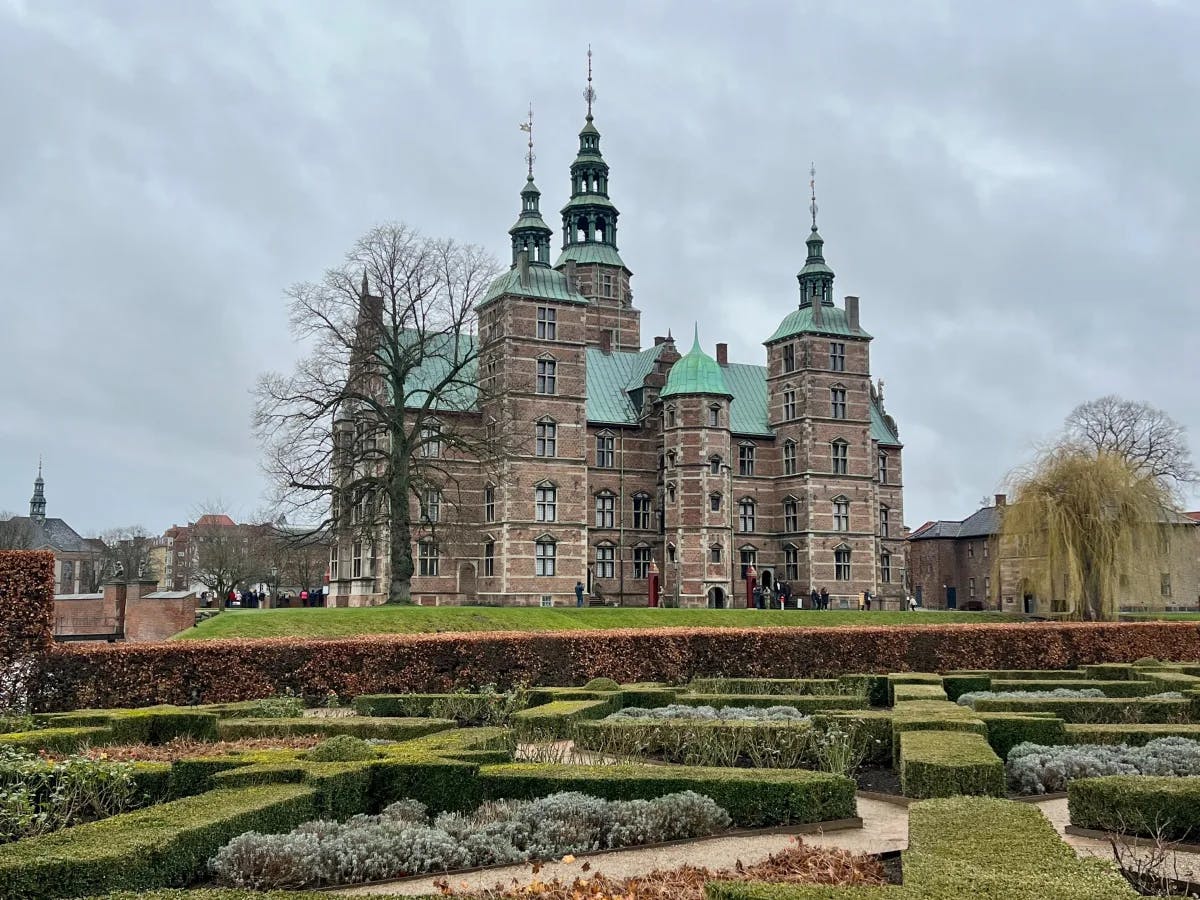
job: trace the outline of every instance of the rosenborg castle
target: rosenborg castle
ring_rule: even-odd
[[[879,606],[897,608],[905,597],[901,442],[870,373],[870,334],[863,328],[857,296],[837,304],[815,213],[797,289],[779,272],[780,323],[764,339],[765,355],[755,363],[729,362],[724,343],[705,349],[697,338],[656,337],[645,345],[631,291],[631,273],[618,249],[618,211],[610,197],[609,174],[590,109],[570,172],[570,197],[562,211],[562,251],[551,261],[552,231],[540,216],[540,193],[530,173],[511,234],[512,267],[494,281],[478,308],[479,380],[517,434],[492,477],[479,465],[466,466],[455,490],[472,499],[456,507],[454,528],[444,525],[449,505],[430,499],[444,526],[414,530],[413,599],[424,604],[573,605],[578,581],[593,599],[645,606],[649,572],[658,571],[663,605],[718,608],[745,605],[745,571],[752,565],[761,584],[789,583],[795,595],[825,588],[834,608],[854,604],[869,590]],[[348,535],[337,540],[331,568],[330,604],[359,605],[383,602],[388,586],[387,554],[364,551],[364,543]],[[477,401],[459,415],[480,420],[490,413]]]

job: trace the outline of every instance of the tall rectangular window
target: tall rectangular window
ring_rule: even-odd
[[[597,467],[606,468],[611,468],[614,464],[614,450],[615,438],[610,435],[598,435],[596,446],[596,463]]]
[[[367,576],[374,577],[377,573],[377,546],[374,541],[370,541],[369,546],[367,564]]]
[[[794,390],[787,390],[783,392],[783,420],[791,420],[796,418],[796,395]]]
[[[835,580],[840,581],[847,581],[851,580],[851,552],[849,548],[839,548],[835,550]]]
[[[1167,573],[1162,573],[1160,577],[1160,593],[1162,597],[1169,598],[1172,596],[1171,574]]]
[[[556,572],[556,544],[549,541],[538,541],[535,546],[535,575],[540,576],[554,576]]]
[[[539,522],[556,522],[556,488],[552,486],[535,488],[535,519]]]
[[[425,540],[418,543],[418,571],[421,576],[439,576],[440,560],[435,542]]]
[[[711,405],[707,411],[707,421],[708,427],[720,427],[720,407],[717,405]]]
[[[846,392],[844,388],[831,388],[830,392],[831,404],[831,417],[837,419],[846,419]]]
[[[611,546],[597,546],[596,551],[595,576],[599,578],[611,579],[615,577],[615,547]]]
[[[890,583],[892,579],[891,574],[891,554],[887,552],[882,552],[880,559],[880,578],[883,583]]]
[[[844,441],[836,440],[831,443],[831,470],[833,474],[847,474],[848,468],[848,444]]]
[[[890,525],[890,511],[888,507],[881,505],[879,518],[880,536],[884,538],[889,537]]]
[[[352,578],[362,578],[362,566],[363,562],[362,545],[362,541],[355,541],[352,545]]]
[[[421,506],[421,517],[423,521],[430,523],[437,523],[440,519],[440,513],[441,495],[439,490],[435,489],[428,489],[423,492]]]
[[[984,600],[990,599],[991,593],[991,589],[990,576],[984,576]]]
[[[651,528],[651,497],[646,494],[638,494],[633,497],[633,528],[637,529],[648,530]]]
[[[789,440],[784,443],[783,452],[783,466],[785,475],[794,475],[796,472],[796,446],[795,442]]]
[[[556,361],[540,359],[537,363],[536,393],[546,395],[554,395],[556,391]]]
[[[969,599],[975,599],[976,593],[976,580],[973,576],[968,579],[968,583]]]
[[[710,562],[714,564],[720,564],[722,556],[722,549],[720,545],[714,545],[710,547]]]
[[[845,532],[850,530],[849,516],[850,504],[848,500],[842,499],[833,501],[833,522],[835,531]]]
[[[753,476],[755,468],[755,445],[739,445],[739,474],[743,476]]]
[[[615,527],[615,496],[606,494],[596,496],[595,515],[595,523],[597,528],[611,528]]]
[[[426,458],[436,458],[441,456],[441,437],[440,424],[428,424],[421,427],[419,456]]]
[[[536,455],[540,457],[556,457],[556,423],[536,423]]]
[[[880,484],[888,485],[888,454],[881,451],[878,456],[878,472]]]
[[[748,499],[740,501],[739,506],[739,531],[745,533],[753,532],[755,529],[755,506],[754,501]]]
[[[495,522],[495,487],[489,484],[485,486],[484,493],[484,522]]]
[[[741,578],[745,579],[747,575],[748,569],[752,566],[757,566],[757,551],[753,549],[742,549],[740,552],[740,566]]]
[[[841,342],[830,342],[830,370],[838,372],[845,371],[845,344]]]
[[[796,500],[792,499],[784,500],[784,528],[785,532],[795,532],[799,530],[798,511],[798,504]]]
[[[974,542],[968,542],[967,547],[967,554],[968,558],[973,558],[975,554],[974,553]]]
[[[340,578],[339,559],[338,546],[335,544],[331,546],[330,555],[330,570],[331,580],[337,580]]]
[[[484,544],[483,553],[483,576],[490,577],[494,575],[495,551],[495,542],[489,541]]]
[[[556,340],[556,309],[548,307],[539,307],[537,310],[537,338],[545,340]]]
[[[633,573],[635,579],[644,579],[648,577],[650,569],[651,559],[651,548],[647,547],[635,547],[633,550]]]
[[[613,275],[605,275],[601,276],[601,286],[602,296],[606,298],[613,298],[615,295]]]
[[[794,371],[796,367],[795,344],[789,344],[784,347],[782,352],[783,370],[786,374]]]
[[[789,546],[784,548],[784,559],[785,579],[791,582],[797,581],[799,577],[798,554],[797,548]]]

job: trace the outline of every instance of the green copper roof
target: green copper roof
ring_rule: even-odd
[[[898,436],[889,424],[878,404],[873,400],[870,405],[871,417],[870,435],[872,439],[882,445],[902,446]]]
[[[555,265],[556,267],[561,266],[569,260],[573,260],[578,264],[602,264],[626,267],[615,246],[591,242],[568,245],[564,247]]]
[[[404,405],[409,408],[421,408],[431,391],[437,391],[437,395],[430,407],[431,412],[448,411],[463,412],[475,410],[478,402],[478,368],[476,359],[472,359],[464,365],[452,381],[446,382],[447,374],[457,368],[456,362],[474,354],[476,339],[475,335],[463,335],[456,340],[450,335],[437,335],[424,338],[423,353],[419,367],[411,371],[405,386]],[[398,340],[399,345],[422,340],[411,330],[404,330]]]
[[[797,309],[788,314],[773,334],[765,343],[769,344],[775,341],[803,333],[807,333],[862,338],[868,339],[872,336],[860,328],[852,329],[847,322],[845,310],[834,306],[821,305],[821,323],[818,327],[813,321],[813,308],[809,306]]]
[[[642,388],[645,376],[651,372],[663,345],[658,345],[639,352],[603,351],[595,347],[588,347],[586,351],[587,397],[587,419],[591,422],[603,424],[638,424],[638,411],[629,394]]]
[[[528,284],[521,284],[519,268],[514,267],[496,278],[490,286],[485,296],[478,306],[483,306],[503,295],[512,295],[586,305],[587,300],[569,288],[565,275],[558,271],[541,266],[530,266],[528,274]]]
[[[680,395],[706,394],[732,396],[726,385],[722,367],[700,347],[697,332],[692,349],[672,366],[665,386],[661,394],[663,398]]]
[[[615,210],[615,206],[607,196],[594,192],[589,193],[582,193],[572,197],[563,208],[562,212],[564,213],[576,207],[604,207]]]

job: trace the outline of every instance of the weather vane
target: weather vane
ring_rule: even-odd
[[[533,164],[536,157],[533,151],[533,120],[532,105],[530,104],[528,112],[528,118],[526,122],[519,124],[520,130],[528,134],[528,149],[525,156],[528,166],[528,174],[531,179],[532,177]]]
[[[596,93],[592,85],[592,50],[589,43],[587,54],[588,67],[587,82],[587,86],[584,93],[584,97],[587,103],[587,115],[589,119],[592,117],[592,105],[596,98]]]
[[[810,210],[812,218],[812,228],[815,232],[817,228],[816,220],[818,208],[816,200],[815,189],[815,162],[810,165],[810,193],[811,195]]]

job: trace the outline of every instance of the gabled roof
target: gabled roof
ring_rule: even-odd
[[[199,517],[195,523],[196,527],[212,527],[216,526],[225,527],[236,527],[235,521],[229,516],[225,514],[206,514]]]
[[[28,533],[31,549],[47,549],[59,552],[83,553],[93,552],[94,548],[89,540],[82,537],[61,518],[34,519],[30,517],[14,516],[8,521],[21,524]]]
[[[981,509],[965,519],[960,521],[944,520],[926,523],[909,535],[908,540],[945,539],[955,539],[992,536],[999,533],[1002,521],[1001,507],[989,506]]]

